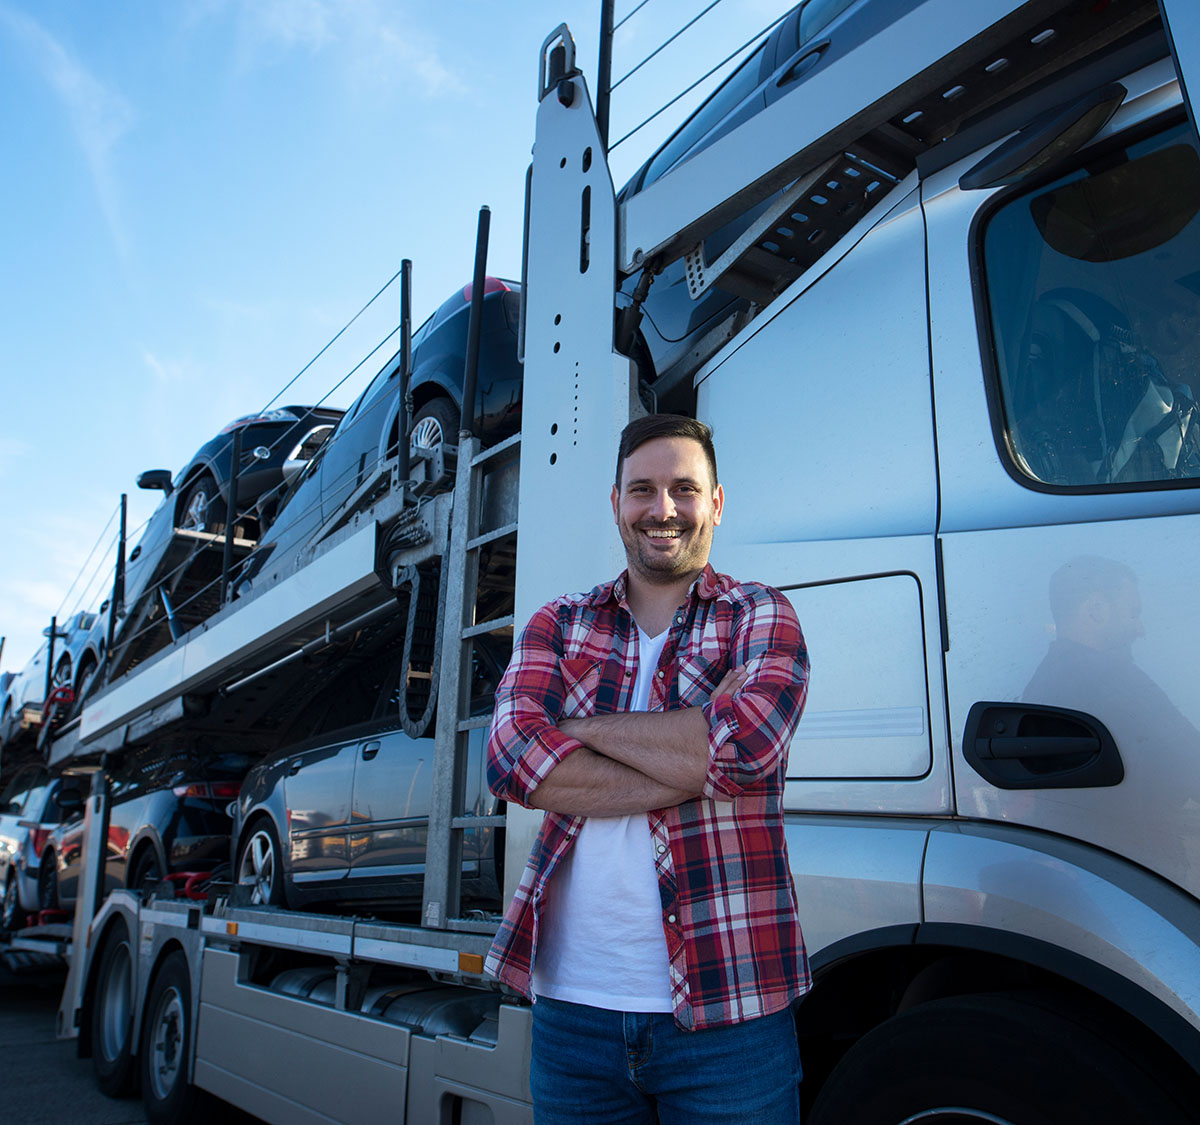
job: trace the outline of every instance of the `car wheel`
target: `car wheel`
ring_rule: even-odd
[[[10,871],[5,885],[2,910],[0,914],[0,930],[7,932],[12,932],[21,928],[25,920],[25,915],[20,905],[18,879],[17,875]]]
[[[431,400],[417,410],[410,431],[410,443],[412,447],[435,448],[443,444],[457,445],[459,426],[459,411],[452,401],[446,398],[439,397]]]
[[[872,1029],[847,1051],[819,1092],[808,1119],[812,1125],[899,1125],[906,1122],[951,1125],[986,1122],[996,1125],[1059,1125],[1066,1121],[1109,1123],[1140,1121],[1177,1125],[1189,1120],[1168,1093],[1162,1075],[1154,1073],[1150,1054],[1139,1056],[1129,1043],[1109,1041],[1102,1017],[1075,1009],[1070,1000],[1019,993],[952,997],[918,1005]]]
[[[90,656],[86,656],[81,660],[78,674],[75,681],[74,701],[71,708],[71,715],[77,714],[81,711],[84,700],[90,689],[98,667],[96,660]]]
[[[251,887],[250,905],[280,905],[284,902],[283,877],[280,848],[277,835],[269,820],[261,819],[252,824],[250,831],[240,846],[236,870],[236,881],[239,885]]]
[[[92,1003],[90,1024],[93,1067],[98,1087],[109,1097],[120,1097],[130,1092],[133,1086],[135,1059],[132,1040],[133,1018],[133,964],[128,931],[124,921],[118,919],[108,931],[100,957]]]
[[[37,885],[39,910],[59,910],[59,904],[56,857],[52,851],[47,851],[40,859]]]
[[[73,675],[72,660],[70,655],[66,654],[61,659],[56,668],[54,676],[54,686],[71,686],[73,681]]]
[[[139,1059],[139,1069],[145,1114],[151,1125],[174,1125],[220,1119],[207,1113],[211,1100],[188,1080],[192,1043],[190,975],[186,955],[178,949],[170,953],[161,963],[150,991],[145,1011]]]
[[[152,845],[147,845],[140,850],[132,861],[126,881],[126,887],[140,894],[150,886],[160,881],[163,875],[155,849]]]
[[[182,504],[178,525],[178,529],[218,534],[225,529],[226,505],[212,476],[206,473],[196,479],[190,487]]]

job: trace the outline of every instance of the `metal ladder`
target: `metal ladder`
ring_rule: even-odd
[[[464,807],[470,732],[490,725],[490,715],[471,717],[471,689],[474,643],[479,635],[512,631],[515,619],[512,613],[480,622],[476,620],[481,578],[480,557],[484,548],[516,542],[516,468],[519,456],[520,433],[484,451],[477,437],[460,434],[455,490],[447,557],[443,560],[442,581],[446,583],[430,812],[428,829],[422,919],[424,927],[477,932],[495,931],[498,919],[486,917],[463,918],[461,891],[464,834],[471,830],[504,828],[505,815],[473,815]],[[489,511],[511,513],[511,518],[487,530],[482,530]]]

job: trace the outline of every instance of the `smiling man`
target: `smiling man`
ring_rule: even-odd
[[[707,562],[724,504],[709,427],[685,416],[652,415],[627,425],[621,439],[611,505],[627,557],[627,571],[587,594],[564,596],[541,608],[528,622],[497,692],[488,756],[490,787],[501,798],[546,811],[538,840],[487,962],[489,972],[534,1000],[531,1082],[537,1125],[589,1122],[777,1124],[799,1121],[799,1060],[790,1007],[810,982],[784,839],[782,803],[787,751],[806,699],[809,660],[791,603],[773,588],[717,574]]]

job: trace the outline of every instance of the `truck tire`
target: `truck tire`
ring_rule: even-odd
[[[144,1110],[150,1125],[189,1125],[208,1120],[206,1111],[212,1100],[189,1082],[192,1050],[191,1008],[192,1004],[190,976],[187,959],[182,950],[175,949],[162,961],[150,990],[143,1020],[139,1067]]]
[[[94,993],[92,998],[90,1023],[93,1069],[99,1089],[109,1097],[118,1098],[129,1094],[134,1087],[135,1065],[132,1037],[134,996],[133,991],[134,980],[133,961],[127,926],[123,920],[117,919],[107,933],[99,960]]]
[[[239,849],[236,867],[236,883],[252,886],[251,905],[282,905],[285,900],[283,885],[283,872],[279,840],[271,821],[265,816],[251,822]]]
[[[821,1088],[808,1119],[810,1125],[893,1125],[913,1121],[955,1125],[986,1121],[995,1125],[1062,1125],[1067,1121],[1103,1125],[1144,1121],[1165,1125],[1183,1125],[1194,1120],[1169,1093],[1169,1082],[1152,1072],[1149,1057],[1126,1044],[1111,1042],[1102,1023],[1065,1002],[1026,992],[955,997],[927,1002],[889,1019],[860,1038],[846,1053]]]

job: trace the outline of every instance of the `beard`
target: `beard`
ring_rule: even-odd
[[[707,524],[695,525],[676,520],[663,523],[651,523],[644,521],[636,526],[627,524],[622,518],[619,527],[629,569],[650,583],[668,585],[700,572],[707,563],[712,544],[712,526]],[[671,547],[657,546],[649,540],[646,533],[652,530],[679,530],[679,537],[670,541]]]

